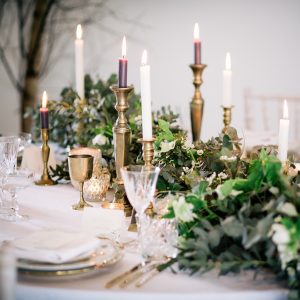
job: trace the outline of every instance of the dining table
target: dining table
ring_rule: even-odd
[[[138,249],[124,247],[122,258],[116,263],[100,270],[95,274],[86,277],[76,278],[50,278],[29,277],[19,274],[15,286],[16,300],[30,299],[45,300],[75,300],[86,299],[90,300],[113,299],[146,299],[169,299],[175,300],[179,299],[230,300],[254,300],[265,300],[269,299],[280,300],[287,299],[288,289],[276,280],[274,274],[263,271],[257,274],[251,271],[244,271],[239,274],[231,274],[224,276],[220,276],[218,270],[213,270],[207,273],[191,275],[184,272],[179,272],[176,266],[159,273],[144,285],[138,288],[133,284],[125,288],[114,287],[108,290],[104,285],[110,280],[123,272],[128,270],[142,260]],[[33,184],[17,194],[21,213],[27,215],[29,219],[12,222],[0,220],[0,241],[12,240],[21,238],[36,231],[47,229],[66,230],[81,230],[83,211],[72,210],[72,205],[79,199],[78,191],[70,184],[66,183],[52,186],[37,186]],[[92,205],[96,207],[101,205],[93,201]],[[131,237],[135,238],[135,234],[129,233]]]

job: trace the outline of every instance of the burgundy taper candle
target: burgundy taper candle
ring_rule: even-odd
[[[197,22],[194,27],[194,64],[201,64],[201,42],[199,38],[199,27]]]
[[[42,107],[40,109],[40,115],[41,129],[48,129],[49,127],[48,111],[47,104],[47,95],[46,91],[43,92],[42,103]]]
[[[126,57],[126,39],[124,35],[122,45],[122,58],[119,58],[119,88],[123,88],[127,87],[127,72],[128,60]]]

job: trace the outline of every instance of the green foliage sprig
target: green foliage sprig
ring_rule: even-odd
[[[297,299],[300,295],[299,281],[300,277],[298,271],[300,243],[299,244],[300,230],[299,214],[300,208],[300,193],[298,185],[291,185],[287,176],[282,173],[281,163],[276,157],[269,155],[262,151],[257,159],[251,161],[245,178],[229,179],[212,191],[207,180],[203,180],[185,198],[181,198],[170,207],[170,212],[166,217],[179,219],[180,233],[183,239],[180,248],[180,252],[177,258],[180,269],[188,270],[192,273],[206,271],[219,265],[221,275],[251,268],[257,270],[263,268],[268,268],[274,271],[279,277],[288,279],[291,290],[290,295],[291,299]]]

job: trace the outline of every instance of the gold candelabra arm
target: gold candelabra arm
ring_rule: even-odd
[[[48,165],[49,156],[50,152],[50,148],[48,144],[49,136],[49,130],[47,129],[41,129],[42,143],[42,152],[43,168],[43,172],[40,179],[34,183],[37,185],[52,185],[56,184],[56,182],[52,180],[49,174]]]
[[[192,69],[194,77],[193,83],[195,88],[194,94],[192,100],[190,104],[191,120],[192,133],[193,141],[195,144],[199,143],[202,124],[204,105],[204,100],[202,97],[201,90],[200,92],[200,87],[203,82],[202,77],[203,70],[205,69],[207,65],[203,64],[194,64],[190,65],[191,70]]]

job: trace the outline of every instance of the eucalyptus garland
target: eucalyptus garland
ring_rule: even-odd
[[[164,217],[178,219],[181,238],[180,251],[175,261],[179,264],[180,269],[188,270],[192,273],[207,271],[215,267],[219,267],[221,276],[230,272],[239,272],[245,269],[253,269],[258,270],[266,268],[271,269],[279,279],[286,279],[290,288],[289,299],[299,299],[300,293],[300,274],[299,270],[300,262],[299,256],[300,246],[300,223],[299,219],[300,203],[300,190],[298,184],[299,177],[289,177],[283,173],[281,162],[274,156],[268,155],[263,150],[257,159],[252,160],[243,178],[238,177],[234,179],[229,178],[223,183],[212,189],[210,180],[202,179],[197,186],[184,197],[182,196],[170,203],[169,214]]]

